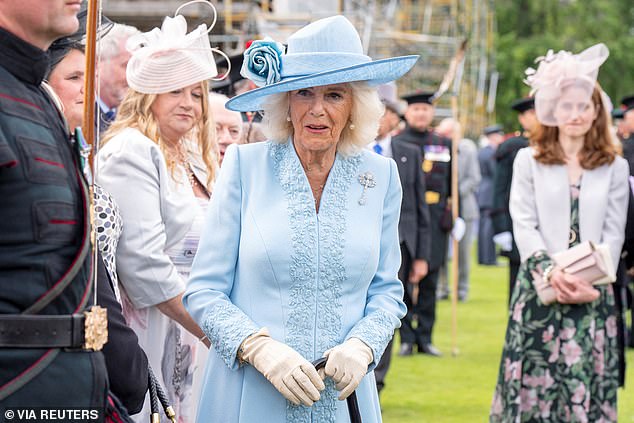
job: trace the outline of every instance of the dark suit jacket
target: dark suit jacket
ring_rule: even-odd
[[[522,136],[517,136],[504,141],[497,149],[495,154],[496,166],[494,180],[493,209],[491,214],[494,232],[496,234],[504,232],[513,232],[512,221],[509,210],[509,205],[511,185],[513,170],[513,164],[518,151],[523,148],[528,146],[529,142],[528,139]],[[510,262],[520,264],[520,259],[519,252],[514,241],[510,252],[502,252],[501,255],[509,257]]]
[[[413,259],[419,259],[430,260],[431,237],[430,217],[428,207],[425,200],[425,185],[424,174],[421,167],[422,159],[420,150],[416,147],[403,142],[391,142],[393,160],[396,162],[403,191],[403,195],[399,225],[399,238],[405,246]]]
[[[630,189],[630,193],[625,233],[625,237],[623,247],[623,251],[626,252],[625,257],[625,264],[628,269],[634,267],[634,197]]]
[[[95,108],[95,137],[98,132],[101,135],[103,135],[109,127],[113,120],[108,120],[105,115],[98,103],[96,103]]]

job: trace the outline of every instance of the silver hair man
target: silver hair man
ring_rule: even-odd
[[[99,78],[100,90],[99,95],[102,111],[106,112],[111,109],[116,109],[123,99],[127,91],[128,87],[126,76],[126,67],[131,55],[126,48],[126,42],[130,37],[139,33],[138,29],[129,25],[115,24],[111,30],[105,35],[101,41],[99,52]]]

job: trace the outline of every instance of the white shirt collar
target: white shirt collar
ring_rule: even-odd
[[[390,158],[392,157],[391,140],[392,138],[390,134],[389,134],[384,137],[385,138],[378,139],[373,142],[369,145],[370,150],[371,149],[377,144],[381,146],[382,150],[381,156],[382,155]]]
[[[99,106],[99,107],[103,113],[106,113],[112,110],[113,112],[116,111],[116,108],[112,108],[112,109],[107,106],[99,96],[98,98],[97,96],[96,101]]]

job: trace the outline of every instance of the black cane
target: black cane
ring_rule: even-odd
[[[353,391],[346,399],[351,422],[352,423],[362,423],[362,421],[360,413],[357,399],[356,392]],[[325,367],[327,361],[327,357],[323,357],[316,360],[312,363],[317,371]]]

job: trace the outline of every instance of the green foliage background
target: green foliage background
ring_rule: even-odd
[[[563,49],[577,53],[588,47],[600,42],[606,44],[610,51],[610,56],[600,70],[599,81],[616,106],[622,97],[628,94],[634,94],[634,1],[627,0],[494,0],[497,25],[495,47],[496,63],[500,76],[496,101],[497,120],[503,123],[507,130],[519,129],[515,113],[508,108],[513,99],[528,95],[529,88],[522,82],[525,68],[532,66],[535,58],[546,54],[548,48],[557,51]]]

